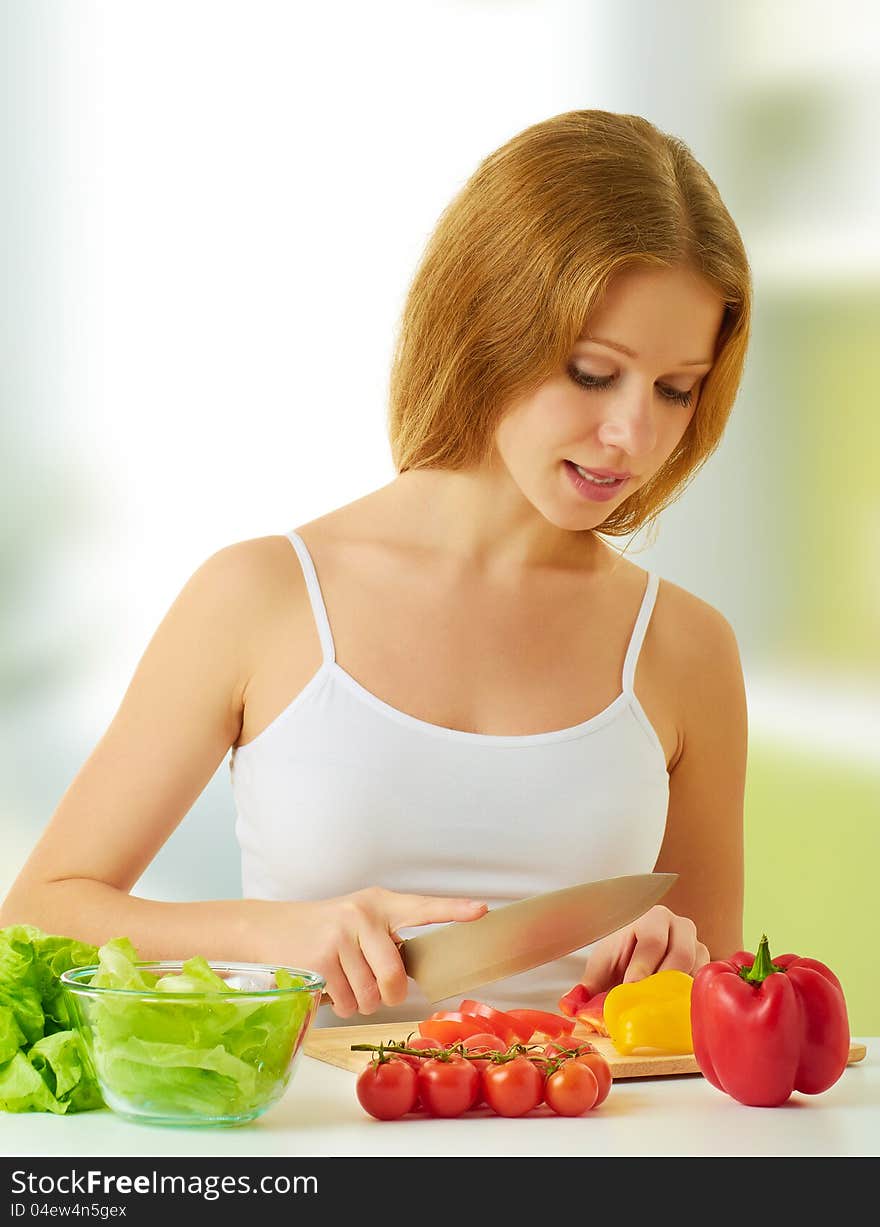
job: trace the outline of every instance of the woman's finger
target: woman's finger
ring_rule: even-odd
[[[367,925],[359,932],[358,937],[363,955],[372,973],[382,1004],[389,1006],[401,1004],[408,996],[408,979],[403,961],[396,945],[394,936],[373,925]]]
[[[695,976],[697,972],[711,960],[711,956],[707,946],[697,941],[695,963],[691,974]]]
[[[631,953],[636,941],[636,935],[630,927],[616,932],[594,944],[589,953],[581,981],[593,996],[609,989],[620,982],[622,972],[629,961]]]
[[[325,976],[325,990],[331,1001],[331,1006],[339,1018],[348,1018],[357,1011],[357,1002],[339,961],[336,957],[327,970]]]
[[[622,978],[623,984],[642,979],[655,972],[667,954],[672,920],[674,914],[661,905],[652,909],[633,926],[636,939]]]
[[[433,923],[441,923],[455,921],[462,922],[478,919],[487,912],[487,903],[460,897],[431,896],[412,894],[391,894],[385,910],[385,916],[389,928],[395,931],[402,927],[410,927]]]
[[[658,965],[657,970],[679,970],[693,976],[697,957],[697,933],[695,923],[687,917],[673,915],[670,924],[666,955]]]
[[[361,948],[357,934],[348,934],[339,942],[338,955],[340,964],[356,1001],[358,1013],[372,1014],[380,1004],[380,992],[371,968]]]

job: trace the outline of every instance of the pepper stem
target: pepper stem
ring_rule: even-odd
[[[760,984],[771,974],[777,972],[784,972],[784,968],[773,964],[769,950],[768,939],[766,935],[762,935],[754,961],[750,969],[742,968],[740,973],[744,979],[753,984]]]

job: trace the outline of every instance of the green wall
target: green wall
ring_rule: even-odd
[[[852,1035],[880,1035],[880,820],[880,771],[822,760],[750,739],[745,805],[745,886],[744,947],[754,952],[763,932],[768,936],[771,954],[793,952],[821,960],[840,978],[846,996]]]

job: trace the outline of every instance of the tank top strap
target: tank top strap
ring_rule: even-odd
[[[323,653],[324,664],[332,664],[335,660],[335,647],[326,608],[317,575],[311,555],[304,541],[294,529],[286,534],[298,555],[306,583],[313,615],[319,635]]]
[[[645,591],[628,647],[624,663],[622,684],[624,693],[631,696],[634,694],[634,679],[640,651],[655,602],[659,586],[659,575],[649,570]]]

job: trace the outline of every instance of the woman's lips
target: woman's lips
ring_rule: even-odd
[[[563,463],[570,480],[578,494],[587,499],[600,502],[607,501],[616,496],[627,483],[628,479],[616,480],[612,483],[604,484],[594,483],[582,477],[573,462],[566,459]]]
[[[627,471],[617,471],[604,468],[597,468],[589,466],[577,466],[582,472],[595,477],[602,478],[610,478],[622,480],[629,478],[632,474]]]

